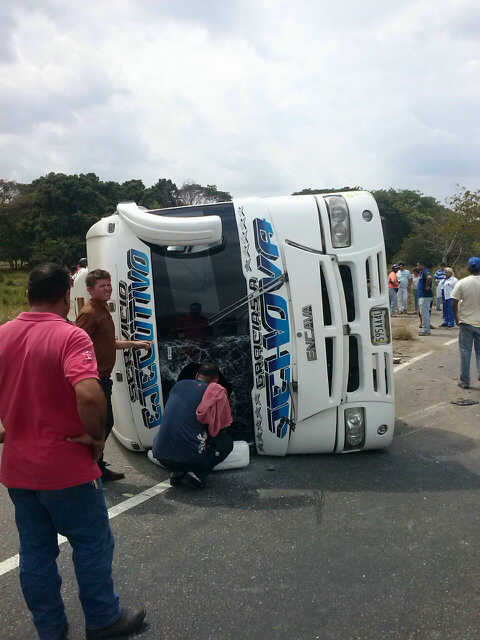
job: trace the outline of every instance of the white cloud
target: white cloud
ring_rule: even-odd
[[[457,182],[477,189],[480,143],[478,123],[480,58],[476,27],[480,22],[480,6],[469,0],[415,0],[385,3],[378,0],[340,0],[336,3],[237,0],[226,3],[179,0],[110,3],[100,0],[74,4],[51,0],[41,4],[24,0],[0,17],[0,176],[26,182],[49,171],[95,172],[103,179],[142,178],[147,185],[165,176],[180,184],[187,179],[216,184],[236,195],[286,194],[301,188],[352,185],[416,188],[441,198],[454,192]]]

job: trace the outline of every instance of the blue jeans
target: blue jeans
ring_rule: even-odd
[[[460,381],[468,385],[470,384],[470,365],[472,349],[472,345],[474,346],[477,364],[477,370],[479,378],[480,376],[480,327],[473,326],[462,322],[459,326],[459,339],[460,361]]]
[[[455,325],[455,321],[453,309],[453,298],[452,298],[445,300],[445,305],[446,315],[445,320],[448,327],[454,327]]]
[[[395,308],[397,304],[397,290],[393,288],[389,288],[389,296],[390,312],[393,316],[395,312]]]
[[[419,300],[419,306],[420,312],[422,319],[423,331],[429,335],[431,330],[430,327],[430,318],[432,297],[420,297]]]
[[[57,567],[56,559],[59,553],[57,534],[61,534],[68,539],[73,549],[73,560],[87,629],[96,629],[111,625],[120,617],[119,600],[113,589],[112,564],[114,541],[109,522],[101,481],[96,488],[93,482],[59,490],[48,490],[38,491],[23,489],[8,489],[9,495],[15,506],[15,517],[20,539],[20,582],[27,605],[31,612],[40,640],[56,640],[64,637],[64,629],[67,621],[60,592],[61,582]]]

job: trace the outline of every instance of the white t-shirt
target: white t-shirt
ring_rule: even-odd
[[[449,276],[451,277],[445,279],[443,282],[444,295],[446,300],[450,299],[451,295],[456,283],[458,282],[458,279],[454,276]]]
[[[74,273],[72,277],[74,281],[82,274],[89,271],[87,267],[81,267],[78,271]]]
[[[450,296],[459,301],[458,311],[459,321],[473,326],[480,327],[480,275],[470,275],[457,282]]]

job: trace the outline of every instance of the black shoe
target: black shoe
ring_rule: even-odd
[[[122,608],[120,617],[117,621],[108,627],[92,630],[86,629],[86,640],[96,640],[112,638],[125,637],[140,630],[143,624],[144,619],[146,615],[146,611],[144,607],[132,611]]]
[[[186,476],[186,472],[180,471],[175,471],[170,474],[169,480],[170,482],[170,486],[174,487],[179,485],[182,483],[182,479]]]
[[[201,488],[200,489],[205,487],[205,483],[204,480],[199,477],[196,473],[192,471],[188,471],[185,475],[186,479],[189,483],[192,486],[196,488]]]
[[[115,472],[107,468],[104,468],[102,474],[102,481],[105,482],[109,482],[119,480],[125,478],[125,474],[120,472]]]

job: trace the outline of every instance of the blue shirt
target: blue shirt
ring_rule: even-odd
[[[419,279],[417,289],[417,293],[419,298],[426,297],[433,297],[432,286],[430,281],[430,288],[427,290],[426,285],[427,277],[432,273],[426,268],[424,268]]]
[[[204,454],[207,435],[207,426],[200,423],[196,416],[196,410],[201,401],[208,384],[197,380],[181,380],[174,385],[170,392],[165,408],[163,419],[159,430],[155,437],[153,445],[153,455],[159,460],[168,460],[176,462],[186,462],[199,455]]]

